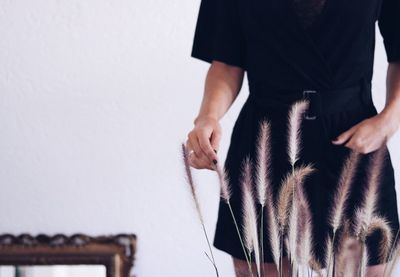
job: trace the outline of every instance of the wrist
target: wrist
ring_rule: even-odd
[[[195,125],[200,121],[206,120],[215,121],[217,122],[219,120],[218,117],[218,116],[210,114],[206,114],[208,115],[199,115],[193,120],[193,124],[195,124]]]
[[[400,127],[400,116],[399,118],[400,111],[395,109],[385,108],[384,108],[381,112],[380,114],[382,118],[385,125],[386,126],[387,126],[388,133],[391,135],[395,133]]]

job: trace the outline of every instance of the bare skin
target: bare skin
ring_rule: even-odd
[[[235,100],[243,84],[244,71],[242,68],[225,64],[214,60],[207,73],[203,98],[199,112],[194,121],[194,127],[188,134],[186,145],[189,151],[189,157],[190,165],[197,169],[205,169],[214,170],[213,163],[218,163],[218,158],[217,153],[222,133],[221,127],[219,121],[228,110]],[[384,109],[375,116],[362,121],[341,134],[331,143],[338,144],[343,144],[347,147],[361,153],[369,153],[377,149],[391,137],[400,127],[400,63],[390,63],[388,67],[386,83],[387,90],[386,97],[386,103]],[[366,276],[371,277],[380,276],[383,271],[384,265],[376,265],[368,268]],[[265,273],[268,276],[274,273],[273,268],[267,265]],[[236,267],[241,268],[240,262],[234,262]]]
[[[233,257],[232,258],[236,277],[252,277],[250,272],[246,261],[244,260],[237,259]],[[279,276],[275,264],[271,263],[264,263],[264,268],[265,276]],[[283,277],[285,277],[289,276],[288,271],[289,267],[289,263],[287,258],[283,258],[282,261],[282,267]],[[256,264],[252,262],[252,272],[255,273],[257,269]]]

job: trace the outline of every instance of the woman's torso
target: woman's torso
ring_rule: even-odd
[[[325,89],[347,87],[355,84],[364,76],[369,82],[372,78],[375,41],[375,24],[378,18],[381,0],[278,0],[237,0],[240,23],[246,41],[245,62],[250,88],[264,86],[282,89],[296,88],[313,89]]]

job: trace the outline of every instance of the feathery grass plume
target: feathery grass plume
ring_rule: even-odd
[[[189,162],[188,154],[185,146],[182,142],[182,155],[184,163],[186,176],[187,182],[189,185],[190,191],[195,205],[196,211],[200,220],[201,224],[204,224],[204,221],[197,196],[196,190]]]
[[[246,249],[244,245],[243,239],[241,235],[237,221],[230,202],[231,194],[231,190],[227,176],[226,171],[224,170],[217,164],[218,165],[214,165],[215,170],[217,173],[220,186],[220,190],[221,194],[220,195],[224,200],[227,204],[233,221],[235,226],[238,237],[241,244],[242,250],[245,256],[246,261],[248,266],[249,272],[252,272],[252,268],[250,262],[250,258],[247,253]]]
[[[270,198],[270,193],[268,190],[270,186],[271,163],[270,156],[270,124],[267,120],[259,121],[259,132],[257,138],[257,144],[256,149],[257,153],[256,164],[256,178],[257,198],[262,207],[264,207],[268,198]]]
[[[296,276],[297,274],[297,267],[298,263],[297,258],[298,236],[300,235],[300,231],[298,228],[299,208],[298,200],[295,196],[291,205],[291,209],[289,217],[289,221],[287,233],[288,233],[288,244],[287,248],[291,266],[293,271],[292,270],[292,275]]]
[[[267,200],[269,200],[270,191],[268,191],[270,187],[271,170],[270,149],[270,123],[265,120],[259,123],[259,133],[257,139],[257,160],[256,164],[257,172],[257,196],[259,203],[263,206],[265,206]]]
[[[295,221],[289,224],[289,238],[292,232],[291,228],[295,228],[295,233],[294,238],[288,240],[296,245],[291,247],[293,248],[290,258],[294,258],[293,261],[303,265],[303,270],[310,266],[310,262],[313,258],[313,249],[312,226],[312,216],[307,197],[304,190],[304,178],[314,172],[314,168],[310,165],[303,165],[295,171],[295,192],[296,192],[292,206],[292,212],[294,212]],[[297,173],[303,173],[301,175]]]
[[[266,201],[271,202],[272,198],[270,184],[271,165],[270,156],[270,123],[266,120],[262,120],[259,124],[259,132],[257,138],[257,154],[256,167],[257,171],[256,174],[256,178],[257,198],[261,206],[260,217],[261,215],[260,234],[260,244],[261,248],[260,255],[261,264],[265,263],[264,262],[264,236],[263,232],[264,222],[264,208],[266,204]],[[263,276],[263,271],[259,273]],[[263,266],[261,269],[263,270]]]
[[[276,216],[276,209],[272,202],[272,198],[271,201],[267,201],[267,208],[265,209],[265,213],[267,213],[267,228],[269,236],[269,240],[271,248],[272,256],[279,275],[280,275],[280,271],[279,264],[281,253],[280,249],[280,245],[279,226],[275,214]]]
[[[259,251],[259,246],[257,222],[257,214],[255,206],[253,188],[252,186],[253,182],[251,174],[251,162],[249,157],[244,158],[242,182],[243,204],[243,217],[244,239],[244,243],[248,251],[249,257],[254,252],[257,268],[258,274],[260,274],[260,267],[261,267]]]
[[[229,182],[225,169],[222,169],[219,165],[215,165],[215,170],[217,174],[220,186],[220,195],[225,202],[228,203],[230,202],[231,194],[231,189],[229,183]]]
[[[218,269],[215,260],[209,239],[205,226],[204,221],[200,207],[200,205],[198,199],[190,166],[189,161],[188,155],[186,147],[184,143],[182,143],[182,155],[185,168],[186,178],[189,185],[191,194],[193,199],[198,216],[199,219],[202,226],[203,232],[205,236],[211,256],[211,259],[205,251],[206,255],[209,259],[213,265],[216,273],[216,276],[218,277],[219,275]]]
[[[362,263],[360,270],[360,274],[364,271],[367,264],[363,264],[363,263],[368,262],[365,257],[365,253],[367,250],[365,242],[369,232],[368,232],[375,214],[377,198],[377,194],[383,165],[385,161],[386,153],[386,145],[382,145],[378,150],[374,151],[370,157],[367,169],[368,169],[367,176],[367,185],[364,194],[363,201],[359,208],[356,210],[355,217],[354,232],[356,236],[362,243]]]
[[[357,213],[356,219],[355,230],[356,235],[359,236],[365,235],[370,224],[373,216],[375,213],[376,208],[377,194],[381,176],[382,170],[386,155],[386,147],[382,145],[378,150],[374,151],[370,157],[368,166],[367,179],[367,185],[365,190],[362,204]]]
[[[308,100],[300,100],[292,104],[288,117],[288,152],[289,160],[293,168],[298,158],[300,150],[300,144],[301,126],[302,118],[304,113],[307,109],[309,105]]]
[[[349,196],[350,192],[351,185],[355,175],[357,167],[359,163],[360,159],[360,154],[352,149],[345,162],[340,175],[338,184],[337,189],[334,196],[333,201],[332,209],[329,216],[329,222],[333,230],[333,237],[332,242],[335,246],[335,241],[336,233],[339,227],[342,223],[343,217],[346,207],[346,202]],[[332,263],[335,258],[334,253],[330,253],[329,264]]]
[[[392,231],[387,220],[384,218],[376,215],[372,217],[371,222],[368,229],[367,236],[372,234],[373,232],[377,230],[381,232],[382,234],[382,239],[380,243],[380,250],[379,257],[382,264],[389,253],[392,240]]]
[[[282,276],[282,265],[283,251],[284,239],[286,234],[289,216],[289,213],[293,199],[292,194],[293,196],[293,184],[295,180],[294,173],[293,172],[286,174],[282,181],[280,189],[278,194],[276,214],[277,218],[278,231],[279,237],[279,252],[280,254],[278,267],[278,271]],[[289,242],[287,242],[286,248],[289,249]]]
[[[305,193],[303,187],[304,183],[300,179],[296,185],[296,199],[298,199],[298,209],[297,228],[299,233],[297,237],[298,250],[297,255],[299,256],[297,260],[301,263],[308,266],[313,256],[313,248],[312,225],[312,216],[309,204]],[[306,166],[301,170],[310,174],[314,169],[310,166]]]
[[[293,205],[296,200],[293,196],[293,188],[297,187],[302,185],[306,177],[312,173],[315,169],[310,165],[302,166],[293,170],[292,172],[286,174],[282,181],[282,183],[278,194],[277,207],[277,218],[279,234],[280,253],[282,256],[283,250],[283,241],[287,232],[289,236],[287,246],[288,252],[290,256],[292,266],[296,266],[294,262],[296,258],[296,252],[295,250],[297,242],[297,237],[298,231],[294,228],[297,228],[297,205]]]
[[[306,165],[295,169],[291,172],[287,173],[282,180],[280,188],[278,195],[277,204],[277,215],[278,225],[281,233],[284,234],[287,227],[290,212],[292,203],[293,188],[295,184],[300,185],[305,181],[303,180],[315,170],[311,165]]]
[[[290,173],[286,174],[282,181],[280,189],[278,194],[277,205],[277,218],[279,229],[280,235],[282,236],[285,234],[288,221],[290,208],[291,206],[293,190],[292,189],[292,184],[294,181],[294,175],[293,173]]]
[[[349,155],[345,162],[339,179],[339,183],[336,190],[332,206],[333,208],[329,217],[329,221],[334,233],[336,232],[342,222],[343,215],[346,207],[346,202],[348,198],[350,192],[351,184],[355,175],[357,166],[359,162],[360,158],[360,154],[356,151],[352,150]]]

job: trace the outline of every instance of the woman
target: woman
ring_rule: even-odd
[[[304,98],[309,100],[310,105],[302,124],[302,148],[299,163],[313,163],[318,171],[306,180],[307,195],[313,214],[315,253],[318,261],[323,262],[325,242],[329,229],[327,218],[330,203],[344,159],[351,149],[364,154],[355,177],[348,205],[348,215],[352,216],[363,192],[363,179],[366,173],[368,157],[388,140],[400,126],[400,0],[363,1],[359,0],[245,0],[201,0],[191,56],[211,63],[206,79],[204,95],[199,113],[194,122],[194,128],[188,134],[187,147],[191,150],[190,161],[192,166],[198,169],[213,169],[213,164],[218,163],[217,152],[221,136],[219,121],[235,100],[241,88],[245,72],[247,72],[250,94],[241,110],[234,127],[226,160],[224,165],[233,191],[231,203],[236,214],[241,215],[240,171],[243,159],[247,156],[254,158],[258,124],[263,118],[271,121],[273,184],[278,184],[284,174],[290,170],[286,152],[286,128],[289,103]],[[214,242],[214,246],[230,254],[233,259],[237,276],[248,276],[245,258],[226,204],[221,200]],[[383,37],[389,66],[387,72],[387,98],[385,108],[378,113],[372,101],[371,93],[375,40],[375,25],[376,21]],[[388,220],[395,235],[399,227],[393,168],[389,157],[383,167],[384,173],[381,180],[377,212]],[[367,240],[369,256],[367,276],[381,276],[384,265],[379,261],[378,253],[380,234],[376,233]],[[268,239],[264,238],[264,268],[267,277],[275,272],[268,243]],[[274,192],[279,188],[275,185]]]

